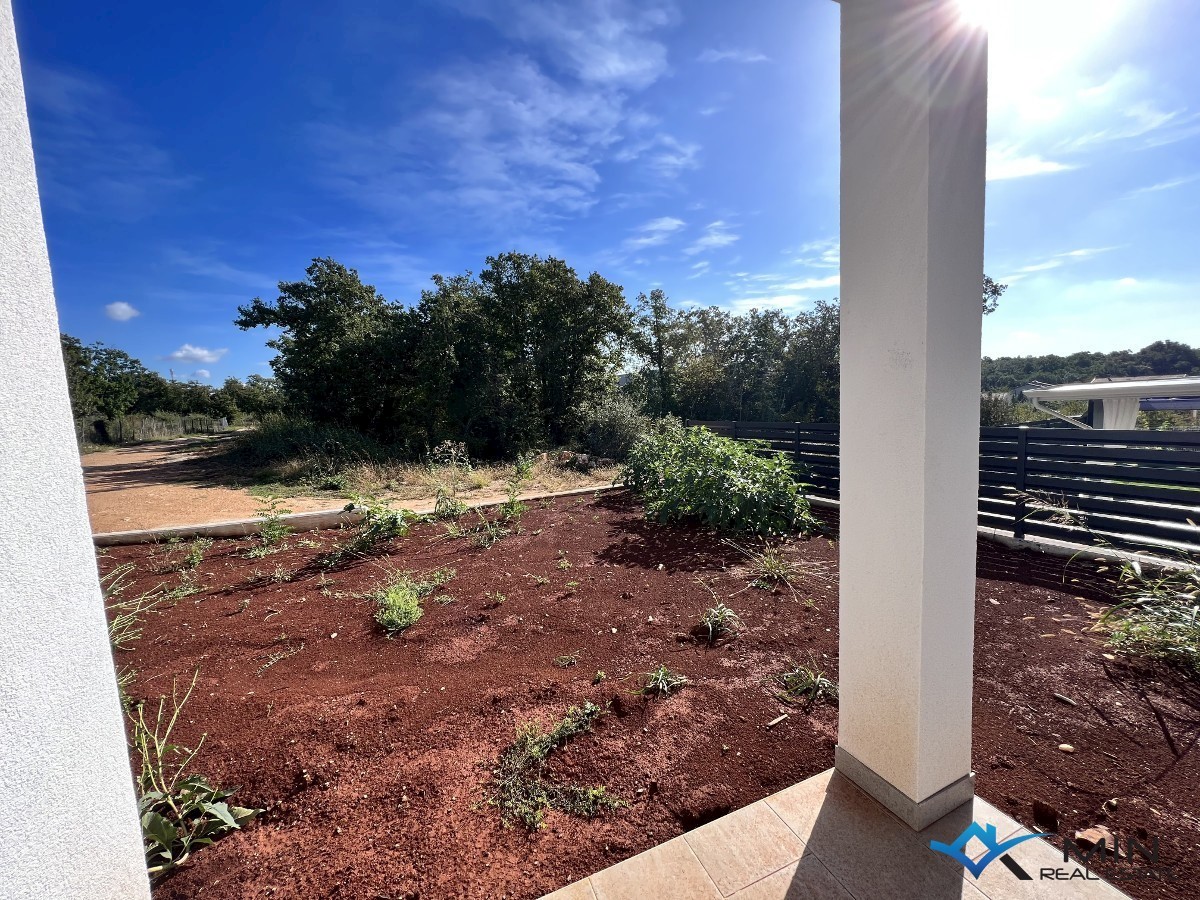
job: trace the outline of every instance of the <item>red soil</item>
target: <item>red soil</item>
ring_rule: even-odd
[[[246,541],[217,542],[198,569],[200,592],[147,617],[143,640],[117,660],[140,671],[132,695],[153,699],[202,670],[180,737],[185,743],[209,732],[196,767],[222,785],[241,785],[236,802],[268,808],[260,820],[206,849],[156,887],[155,898],[534,898],[832,766],[837,709],[821,705],[808,712],[780,705],[768,683],[793,658],[837,671],[837,547],[825,538],[791,542],[788,552],[806,571],[793,592],[748,589],[742,554],[707,532],[648,524],[623,492],[533,505],[522,521],[524,531],[484,551],[434,525],[419,526],[384,555],[323,574],[313,560],[343,537],[337,531],[291,538],[291,549],[257,560],[245,559]],[[1034,800],[1058,810],[1062,834],[1102,821],[1119,834],[1158,836],[1176,882],[1120,884],[1135,897],[1193,898],[1200,890],[1200,846],[1197,688],[1171,674],[1106,659],[1096,635],[1083,633],[1099,603],[1078,583],[1063,591],[1064,562],[982,543],[977,598],[975,753],[979,793],[1030,826]],[[587,822],[553,812],[540,832],[505,826],[486,800],[491,764],[526,720],[554,721],[585,699],[612,707],[595,729],[551,756],[550,770],[563,782],[605,786],[629,806]],[[372,603],[362,597],[397,571],[426,572],[452,566],[458,574],[425,603],[424,618],[391,641],[372,622]],[[112,548],[99,559],[105,573],[124,561],[139,566],[130,593],[177,581],[178,546]],[[740,613],[748,631],[713,648],[687,635],[715,595]],[[634,676],[664,663],[692,682],[671,698],[648,702],[634,696]],[[559,669],[554,659],[581,650],[578,665]],[[264,669],[278,650],[298,650]]]

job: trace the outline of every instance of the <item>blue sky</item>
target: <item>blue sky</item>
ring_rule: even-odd
[[[838,294],[838,6],[828,0],[758,0],[754,3],[550,0],[208,2],[199,6],[130,0],[100,13],[84,0],[14,0],[62,328],[88,342],[102,339],[181,379],[269,374],[263,333],[234,329],[235,307],[255,296],[273,297],[275,281],[299,279],[311,257],[330,255],[355,268],[388,298],[413,302],[431,274],[479,270],[486,255],[510,249],[562,256],[583,274],[593,269],[624,285],[628,297],[661,285],[674,303],[797,310]],[[1200,4],[1178,0],[962,0],[982,8],[992,27],[986,271],[1011,285],[999,312],[985,320],[984,349],[989,356],[1133,348],[1165,337],[1200,345],[1200,69],[1194,63]]]

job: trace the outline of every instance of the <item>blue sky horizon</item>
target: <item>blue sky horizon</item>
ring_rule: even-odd
[[[715,305],[738,312],[757,307],[799,312],[838,292],[838,5],[827,0],[763,0],[757,3],[493,0],[390,2],[215,2],[196,8],[135,0],[101,13],[77,0],[13,0],[62,329],[88,343],[98,340],[125,349],[159,372],[218,383],[229,375],[270,374],[264,331],[242,332],[232,325],[238,304],[275,296],[276,281],[300,279],[312,257],[335,256],[390,299],[415,303],[431,275],[480,270],[487,255],[512,250],[563,257],[583,275],[593,270],[624,286],[627,297],[662,286],[674,306]],[[992,6],[986,272],[1010,286],[998,312],[984,320],[984,353],[991,356],[1136,349],[1161,338],[1200,344],[1200,260],[1192,249],[1200,226],[1191,214],[1200,199],[1200,71],[1190,65],[1200,6],[1180,0],[1011,0]]]

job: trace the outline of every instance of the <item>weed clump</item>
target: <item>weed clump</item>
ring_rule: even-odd
[[[741,619],[731,608],[722,603],[718,603],[701,614],[698,630],[705,634],[710,645],[723,637],[734,637],[741,633],[744,627]]]
[[[414,625],[423,616],[422,600],[439,587],[452,579],[455,573],[453,569],[439,569],[422,579],[414,579],[408,572],[395,576],[388,585],[372,595],[376,605],[375,620],[387,633],[389,637]]]
[[[551,779],[547,770],[547,759],[553,751],[575,737],[591,730],[594,723],[604,714],[602,708],[587,700],[581,707],[571,707],[564,718],[548,732],[536,721],[525,723],[518,728],[516,741],[502,753],[493,768],[492,790],[487,802],[499,809],[502,818],[506,824],[519,823],[533,831],[544,824],[546,813],[552,809],[587,819],[622,805],[621,801],[608,795],[605,787],[587,787],[559,784]]]
[[[690,681],[687,677],[679,673],[674,672],[664,665],[660,665],[658,668],[641,676],[641,684],[635,693],[650,697],[667,697],[683,688]]]
[[[1165,570],[1153,575],[1145,572],[1136,560],[1123,565],[1117,581],[1119,595],[1129,598],[1109,609],[1099,621],[1098,627],[1107,633],[1109,646],[1117,650],[1155,660],[1183,669],[1194,677],[1200,677],[1200,571],[1194,568]]]
[[[822,701],[836,703],[838,696],[838,684],[820,671],[810,659],[810,665],[792,664],[791,668],[775,677],[776,687],[775,695],[778,699],[790,705],[802,706],[807,709]]]

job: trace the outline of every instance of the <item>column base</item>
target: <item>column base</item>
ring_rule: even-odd
[[[974,773],[969,773],[924,800],[916,801],[909,797],[838,744],[835,749],[835,769],[913,829],[918,832],[974,797]]]

